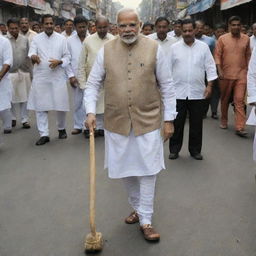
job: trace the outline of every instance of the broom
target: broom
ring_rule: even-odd
[[[90,225],[91,233],[90,233],[86,236],[85,247],[85,252],[97,252],[102,250],[103,246],[103,238],[101,233],[97,232],[96,233],[95,218],[95,207],[96,177],[95,155],[95,149],[94,130],[90,131]]]

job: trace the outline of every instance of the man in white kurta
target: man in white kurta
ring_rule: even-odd
[[[170,70],[161,47],[154,41],[139,34],[140,23],[138,16],[133,9],[122,9],[118,14],[119,37],[109,42],[100,50],[87,82],[84,98],[87,116],[86,126],[92,131],[96,126],[96,102],[103,83],[105,88],[105,168],[108,168],[109,177],[115,179],[122,179],[128,191],[129,201],[134,211],[124,220],[129,225],[140,221],[140,227],[146,240],[159,240],[160,236],[153,228],[151,224],[156,176],[164,168],[163,141],[161,134],[161,101],[163,105],[164,131],[164,140],[168,139],[173,133],[173,121],[176,115],[175,91],[171,84]]]
[[[78,75],[79,85],[81,89],[85,88],[86,81],[90,73],[98,52],[103,47],[105,43],[115,38],[114,36],[108,33],[109,27],[109,20],[104,17],[98,17],[96,21],[96,28],[97,32],[90,36],[85,39],[80,57],[78,71]],[[95,135],[104,136],[104,120],[103,122],[104,116],[104,91],[105,90],[101,89],[98,102],[97,103],[97,112],[96,110],[97,118],[97,125]],[[87,129],[85,132],[85,136],[89,139],[89,133]]]
[[[248,125],[252,125],[256,127],[256,48],[254,47],[249,64],[247,76],[247,93],[248,91],[247,103],[253,106],[251,113],[248,119],[246,124]],[[253,160],[256,161],[256,130],[255,133],[253,148]]]
[[[168,35],[169,28],[169,24],[170,24],[168,19],[163,17],[161,17],[156,20],[155,25],[156,33],[150,34],[148,37],[152,39],[157,41],[160,46],[161,44],[161,46],[167,57],[169,54],[170,50],[170,46],[177,42],[177,41],[175,38]]]
[[[10,113],[11,105],[11,99],[12,95],[11,88],[11,83],[8,76],[8,72],[11,66],[13,61],[12,48],[10,43],[9,40],[0,35],[0,117],[3,121],[4,133],[10,133],[11,131],[11,111]]]
[[[80,134],[83,128],[85,116],[85,110],[83,104],[83,95],[84,89],[79,88],[79,83],[77,79],[78,68],[78,64],[81,51],[82,50],[83,42],[86,36],[87,28],[88,23],[85,17],[81,16],[77,16],[74,20],[74,24],[77,33],[72,36],[68,38],[67,42],[69,51],[71,55],[71,61],[67,69],[67,73],[69,80],[70,84],[72,87],[73,94],[74,114],[74,128],[72,132],[73,135]]]
[[[19,33],[19,21],[16,19],[11,19],[7,21],[8,31],[7,37],[12,45],[13,57],[13,65],[9,72],[9,77],[12,83],[12,127],[16,126],[17,110],[19,110],[21,122],[24,129],[30,129],[28,114],[27,105],[28,96],[31,85],[31,81],[30,68],[31,62],[28,57],[29,45],[28,39],[20,34]]]
[[[65,122],[66,112],[69,111],[69,103],[68,92],[66,82],[66,76],[65,69],[70,62],[70,54],[67,48],[67,42],[65,37],[53,31],[54,25],[53,17],[50,15],[43,15],[42,20],[44,31],[36,36],[32,41],[28,56],[29,56],[34,64],[33,75],[33,80],[28,103],[28,109],[36,111],[37,125],[39,132],[40,138],[35,145],[42,145],[49,142],[48,111],[57,110],[57,123],[59,134],[59,139],[63,139],[67,138],[65,127]]]

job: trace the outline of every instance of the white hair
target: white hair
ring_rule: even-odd
[[[129,8],[124,8],[120,9],[117,13],[117,15],[116,22],[118,23],[119,16],[124,13],[132,13],[136,15],[139,21],[140,21],[140,17],[138,13],[135,9]]]

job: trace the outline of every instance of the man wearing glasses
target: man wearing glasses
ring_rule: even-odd
[[[119,10],[117,18],[119,37],[105,44],[98,55],[86,84],[84,98],[87,116],[86,126],[92,131],[96,126],[96,117],[95,119],[97,97],[103,84],[105,92],[105,114],[104,118],[105,138],[105,166],[108,170],[109,177],[115,179],[122,179],[128,192],[129,202],[134,210],[125,220],[126,224],[140,223],[140,228],[146,240],[156,241],[160,239],[160,235],[154,230],[151,224],[156,179],[156,175],[164,168],[163,141],[171,137],[174,131],[173,124],[176,114],[175,91],[171,84],[170,69],[160,46],[155,41],[138,34],[141,24],[137,13],[132,9],[126,9]],[[161,135],[161,126],[162,118],[164,119],[163,132],[163,139]],[[163,118],[161,108],[163,102]]]

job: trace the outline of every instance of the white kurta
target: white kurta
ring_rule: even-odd
[[[158,129],[140,136],[135,137],[132,130],[129,136],[125,136],[105,130],[105,168],[108,168],[110,178],[121,178],[133,176],[147,176],[156,174],[165,168],[164,162],[163,145],[163,141],[160,129]],[[164,120],[174,120],[176,116],[176,106],[175,91],[171,84],[171,76],[170,69],[163,51],[159,46],[157,54],[156,70],[155,71],[157,80],[160,88],[164,110]],[[87,113],[96,113],[96,102],[105,77],[104,60],[104,48],[102,48],[99,53],[92,69],[85,89],[84,100]]]
[[[256,48],[254,47],[249,64],[248,68],[247,81],[247,87],[248,93],[247,102],[248,104],[253,103],[256,105]],[[255,130],[256,128],[256,118],[255,107],[253,107],[249,117],[246,124],[255,126]],[[256,161],[256,130],[255,133],[253,148],[253,160]]]
[[[65,69],[70,62],[70,54],[67,48],[67,42],[65,37],[55,32],[49,37],[43,32],[34,37],[29,52],[29,58],[33,55],[38,55],[41,61],[40,64],[35,64],[33,71],[33,80],[28,102],[28,109],[38,111],[48,111],[52,110],[61,111],[69,111],[69,100],[67,87],[66,80],[66,76]],[[54,69],[49,68],[49,60],[51,59],[62,60],[63,63]]]
[[[80,57],[79,63],[78,74],[78,79],[80,84],[80,88],[85,88],[87,78],[88,78],[95,60],[97,55],[99,51],[104,45],[107,42],[115,38],[114,36],[108,33],[105,37],[105,38],[101,39],[98,34],[99,33],[95,33],[84,40],[83,47]],[[97,114],[103,114],[104,112],[104,89],[102,88],[99,95],[99,99],[97,103]]]
[[[2,79],[0,82],[0,111],[11,108],[11,100],[12,96],[11,83],[8,76],[8,72]],[[6,64],[12,66],[13,60],[12,48],[10,43],[9,40],[4,37],[0,35],[0,70],[2,70],[3,65]]]

